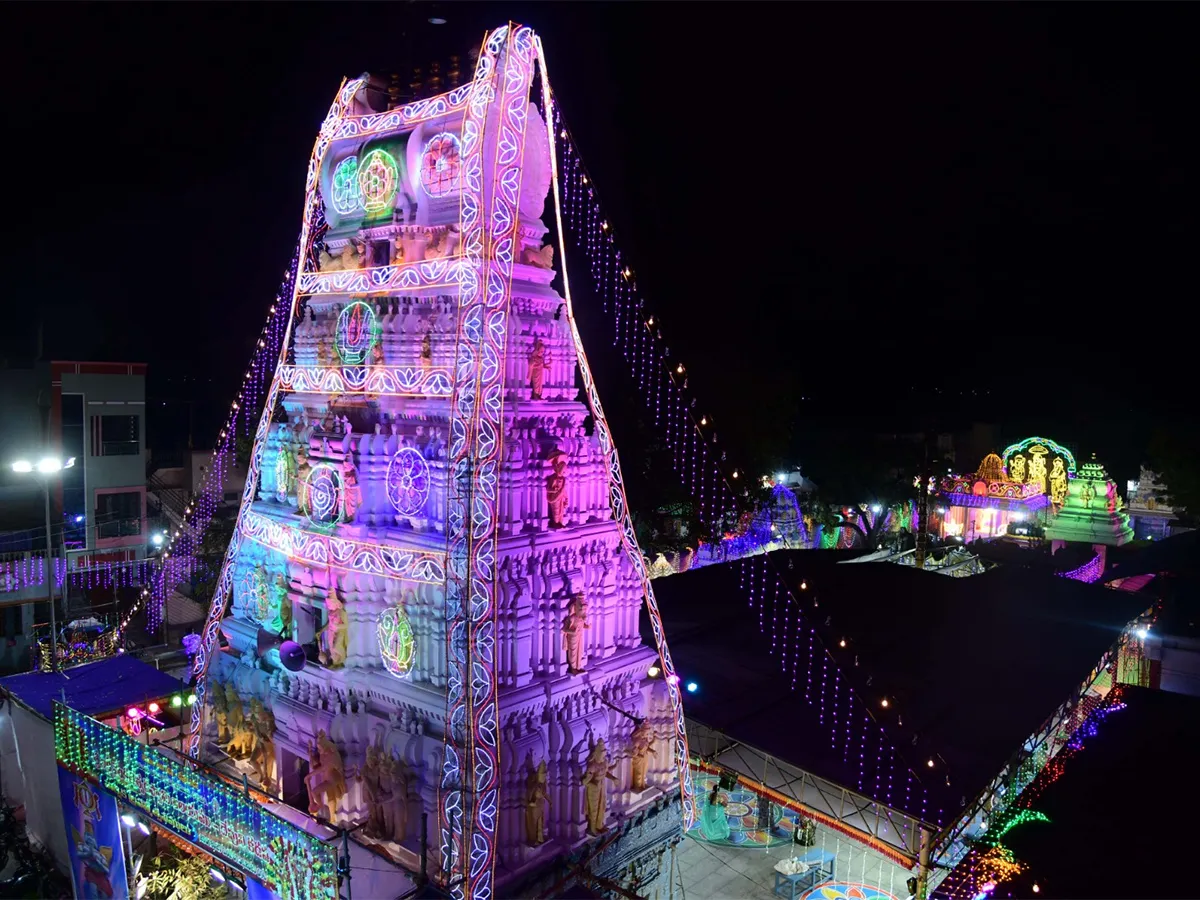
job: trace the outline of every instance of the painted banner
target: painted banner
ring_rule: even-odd
[[[337,848],[273,813],[245,793],[190,763],[171,756],[55,701],[54,724],[58,764],[98,785],[124,803],[142,811],[157,823],[288,900],[335,900],[338,894]]]
[[[246,886],[246,896],[247,900],[280,900],[279,896],[268,888],[253,879],[247,879]]]
[[[122,830],[116,800],[111,794],[92,785],[86,778],[76,775],[60,766],[58,772],[61,800],[75,896],[85,900],[125,900],[129,897]]]

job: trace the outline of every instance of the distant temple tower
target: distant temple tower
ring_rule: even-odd
[[[1108,546],[1120,546],[1133,539],[1133,531],[1116,485],[1109,477],[1103,466],[1096,461],[1094,455],[1091,461],[1081,465],[1077,474],[1069,483],[1065,502],[1047,522],[1044,533],[1055,551],[1067,542],[1090,543],[1104,561]]]
[[[625,504],[616,454],[586,363],[565,287],[542,218],[553,181],[552,135],[529,94],[539,72],[541,44],[529,29],[510,25],[488,35],[472,80],[444,94],[404,105],[360,79],[346,83],[322,127],[310,168],[290,345],[280,362],[256,441],[252,469],[197,666],[206,713],[194,739],[206,759],[224,759],[296,808],[341,826],[413,872],[420,866],[421,815],[429,814],[429,873],[457,896],[532,895],[559,882],[554,860],[571,853],[596,875],[646,891],[690,808],[680,693]],[[659,647],[644,645],[638,628],[646,604]],[[622,840],[594,853],[617,830]]]

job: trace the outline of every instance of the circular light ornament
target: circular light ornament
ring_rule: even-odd
[[[460,142],[456,136],[445,131],[433,137],[426,144],[421,156],[421,184],[426,193],[432,197],[440,197],[450,193],[458,188],[460,183]]]
[[[320,463],[312,468],[306,478],[305,491],[307,502],[307,517],[310,523],[316,526],[330,528],[340,524],[343,506],[343,486],[340,472],[330,463]]]
[[[377,624],[377,634],[382,662],[389,673],[398,677],[406,675],[411,667],[415,650],[415,642],[413,632],[407,616],[401,606],[386,608],[380,615]]]
[[[358,186],[361,193],[363,209],[368,213],[381,211],[391,205],[398,182],[398,169],[394,158],[387,152],[381,149],[374,149],[358,165],[357,174]]]
[[[339,162],[334,170],[332,181],[332,204],[337,213],[344,215],[350,214],[361,210],[363,206],[363,196],[359,182],[358,160],[356,156],[350,156]]]
[[[387,497],[398,513],[407,516],[414,516],[423,511],[430,491],[430,480],[428,463],[416,448],[406,447],[395,453],[388,465],[386,483]]]
[[[362,301],[355,301],[343,309],[338,318],[335,334],[335,348],[344,365],[361,365],[367,360],[374,346],[378,332],[377,318],[372,306]]]

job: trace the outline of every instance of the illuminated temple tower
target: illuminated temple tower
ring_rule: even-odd
[[[647,647],[638,632],[644,605],[662,636],[625,505],[616,455],[595,393],[543,215],[554,213],[552,141],[529,91],[538,81],[541,46],[530,30],[511,25],[488,36],[473,81],[435,98],[397,106],[365,76],[343,86],[313,151],[290,344],[279,366],[256,442],[254,463],[198,664],[205,713],[193,745],[207,758],[236,766],[296,807],[344,827],[366,824],[354,834],[414,871],[419,864],[421,813],[429,814],[429,872],[462,896],[524,894],[559,882],[551,861],[570,853],[591,872],[650,894],[667,846],[679,838],[684,752],[678,682],[665,647]],[[592,853],[617,830],[622,840]]]

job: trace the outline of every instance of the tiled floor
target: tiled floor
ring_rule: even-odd
[[[661,900],[774,900],[775,863],[791,855],[804,853],[804,848],[783,845],[768,849],[747,849],[711,844],[689,837],[676,850],[672,897]],[[824,827],[818,827],[815,847],[836,853],[836,881],[860,883],[885,891],[898,900],[906,900],[905,880],[911,874],[877,853]]]

